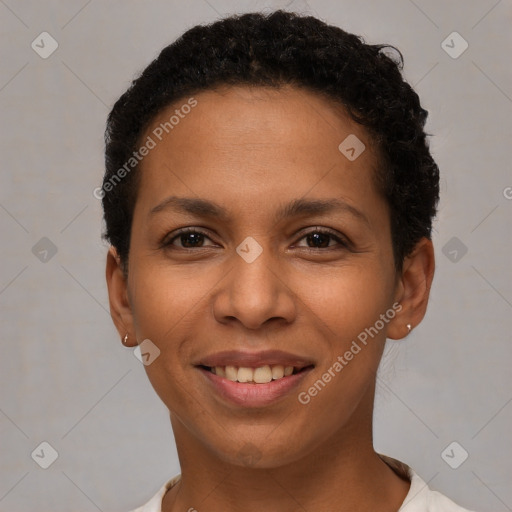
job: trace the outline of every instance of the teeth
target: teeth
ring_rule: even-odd
[[[272,381],[272,372],[271,367],[267,365],[262,367],[256,368],[253,372],[253,378],[254,382],[259,383],[267,383]]]
[[[225,377],[230,380],[233,381],[237,381],[238,371],[237,367],[231,366],[226,366],[225,369]],[[217,369],[220,367],[215,367],[215,373],[217,373]]]
[[[241,367],[238,369],[238,373],[237,378],[238,382],[246,382],[253,381],[254,372],[252,368]]]
[[[272,378],[274,379],[278,379],[283,377],[284,375],[284,367],[281,365],[277,365],[272,367]]]
[[[224,377],[234,382],[238,381],[242,383],[250,382],[257,383],[266,383],[291,375],[295,367],[291,366],[275,365],[267,365],[256,368],[228,366],[225,367],[219,366],[211,368],[211,371],[218,376]]]

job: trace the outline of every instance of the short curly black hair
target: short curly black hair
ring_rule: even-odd
[[[207,25],[198,25],[188,30],[173,43],[163,49],[117,101],[109,115],[105,135],[105,172],[101,194],[106,228],[103,238],[116,248],[125,269],[128,261],[132,220],[139,179],[136,165],[132,172],[120,172],[139,146],[142,134],[162,109],[192,94],[222,86],[248,85],[278,88],[289,85],[309,90],[342,105],[353,120],[364,126],[379,152],[379,167],[375,173],[379,190],[388,201],[395,267],[400,271],[404,259],[422,237],[431,238],[432,223],[439,198],[439,170],[430,153],[424,129],[428,113],[420,104],[419,96],[402,77],[403,55],[394,46],[383,44],[367,45],[362,38],[313,17],[278,10],[270,13],[249,13],[231,16]]]

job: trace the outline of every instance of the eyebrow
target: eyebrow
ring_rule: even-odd
[[[275,222],[285,218],[307,215],[320,215],[335,212],[336,210],[346,212],[370,226],[368,218],[358,209],[343,200],[334,198],[328,199],[318,199],[308,200],[300,198],[294,200],[280,208],[276,213],[274,217]],[[222,221],[227,221],[229,218],[228,210],[213,201],[197,198],[193,198],[170,196],[151,209],[149,213],[150,217],[160,212],[167,210],[173,210],[179,213],[183,212],[202,217],[208,217],[215,218]]]

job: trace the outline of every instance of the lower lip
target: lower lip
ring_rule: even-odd
[[[210,371],[198,366],[199,369],[219,394],[230,402],[242,407],[261,407],[269,405],[283,398],[293,391],[300,383],[313,367],[308,368],[297,373],[266,383],[259,384],[253,383],[240,383],[218,376]]]

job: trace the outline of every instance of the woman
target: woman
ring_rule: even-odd
[[[102,190],[109,253],[106,272],[112,318],[126,347],[138,347],[152,385],[169,410],[182,473],[171,480],[138,512],[215,511],[464,511],[449,499],[432,490],[407,465],[374,452],[372,438],[372,420],[376,375],[386,338],[403,339],[424,318],[434,271],[431,227],[439,195],[439,175],[423,130],[427,116],[417,95],[401,77],[402,55],[395,60],[385,53],[392,46],[364,44],[360,38],[313,18],[277,11],[269,15],[247,14],[192,28],[164,50],[118,100],[108,118],[106,137],[106,170]]]

